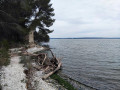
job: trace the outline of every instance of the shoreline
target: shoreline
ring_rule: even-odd
[[[8,66],[2,66],[2,68],[0,72],[1,74],[0,82],[1,86],[0,86],[2,90],[29,90],[28,85],[30,85],[32,82],[32,86],[36,89],[34,90],[48,90],[46,89],[51,90],[57,90],[57,87],[51,83],[49,83],[44,80],[42,80],[42,76],[44,75],[42,71],[35,71],[33,74],[32,72],[33,76],[28,79],[24,72],[26,68],[26,67],[23,66],[25,65],[20,63],[21,59],[22,56],[18,54],[22,53],[21,52],[20,48],[13,48],[15,49],[10,49],[11,52],[10,63]],[[35,47],[27,49],[27,51],[33,53],[44,50],[45,48],[42,47],[38,48],[39,47]],[[34,81],[30,81],[30,82],[31,83],[27,84],[32,77],[32,80]],[[15,54],[17,53],[18,55]],[[66,89],[61,89],[64,90]],[[37,87],[36,85],[37,83]]]
[[[33,88],[33,90],[42,90],[40,89],[48,90],[46,89],[51,90],[55,90],[59,89],[64,90],[75,90],[79,89],[92,90],[97,90],[93,88],[85,85],[81,83],[78,83],[73,80],[65,75],[63,75],[59,73],[58,74],[56,73],[51,76],[47,79],[46,80],[42,80],[42,77],[45,75],[44,72],[40,71],[33,70],[33,72],[28,75],[25,72],[25,70],[28,70],[28,67],[25,67],[24,62],[22,64],[21,62],[23,57],[20,53],[22,52],[21,49],[23,48],[13,48],[15,49],[10,49],[10,50],[13,55],[11,55],[11,60],[9,61],[11,61],[9,65],[7,66],[3,66],[0,72],[1,73],[2,73],[1,77],[2,76],[0,81],[2,86],[0,86],[4,90],[8,89],[9,90],[16,90],[15,88],[18,90],[30,90],[30,88]],[[35,53],[40,52],[45,50],[45,48],[41,47],[37,48],[39,47],[34,47],[32,48],[28,48],[27,51],[28,52],[32,54]],[[29,60],[34,61],[34,59],[30,59],[30,56],[26,57],[28,58],[26,59],[23,59],[23,61],[28,62],[27,60],[28,59]],[[17,57],[16,54],[13,53],[17,53],[15,52],[19,53]],[[16,85],[14,85],[15,83],[19,84],[14,87]],[[34,66],[34,63],[32,63],[30,64]],[[72,89],[68,88],[71,87]],[[15,79],[18,78],[20,79]],[[7,82],[10,81],[12,82]],[[16,82],[20,82],[18,83]],[[14,86],[12,87],[10,86]],[[20,77],[22,78],[19,78]]]
[[[42,80],[42,77],[45,75],[44,72],[40,71],[33,70],[33,72],[31,71],[32,72],[28,75],[24,72],[29,68],[24,65],[24,63],[29,61],[27,61],[27,59],[32,61],[35,61],[29,57],[31,56],[28,56],[26,60],[24,57],[23,61],[25,61],[22,63],[21,63],[23,56],[21,56],[21,49],[23,48],[13,48],[15,49],[10,49],[11,53],[11,55],[10,64],[7,66],[3,66],[0,72],[1,73],[2,73],[0,83],[1,81],[1,86],[3,90],[7,90],[5,89],[12,90],[30,90],[30,88],[33,88],[33,90],[42,90],[40,89],[48,90],[46,89],[51,90],[55,90],[59,89],[64,90],[75,90],[79,89],[79,88],[89,90],[96,90],[93,88],[80,83],[78,86],[78,88],[76,86],[77,85],[73,84],[77,82],[72,81],[72,84],[70,78],[65,75],[60,74],[58,73],[59,74],[56,73],[51,76],[47,79],[46,80]],[[32,47],[34,48],[29,48],[28,47],[27,52],[32,54],[35,53],[40,52],[45,50],[45,48],[41,47],[37,48],[39,47]],[[19,84],[15,86],[17,87],[15,87],[14,83],[15,85],[15,83]],[[15,53],[19,53],[16,57],[16,54]],[[34,63],[30,63],[33,64],[34,66]],[[68,88],[71,87],[72,89]],[[17,83],[18,81],[20,83]],[[19,78],[20,77],[22,78]]]

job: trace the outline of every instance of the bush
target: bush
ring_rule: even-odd
[[[9,64],[10,63],[8,51],[6,48],[1,48],[0,51],[0,66],[6,65],[5,66]]]
[[[9,44],[7,40],[5,39],[0,42],[0,47],[5,49],[8,50],[9,48]]]

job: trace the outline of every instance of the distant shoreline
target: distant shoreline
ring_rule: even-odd
[[[116,38],[106,38],[102,37],[104,38],[100,37],[85,37],[81,38],[49,38],[52,39],[120,39],[120,37]]]

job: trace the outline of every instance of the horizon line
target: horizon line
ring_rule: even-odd
[[[49,38],[52,39],[120,39],[120,37],[69,37],[65,38],[63,37],[61,38]]]

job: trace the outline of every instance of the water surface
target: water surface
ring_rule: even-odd
[[[68,76],[73,79],[82,83],[100,90],[120,90],[120,39],[51,39],[50,44],[49,42],[50,47],[55,48],[53,49],[52,49],[56,54],[58,57],[62,58],[63,68],[62,73]]]

